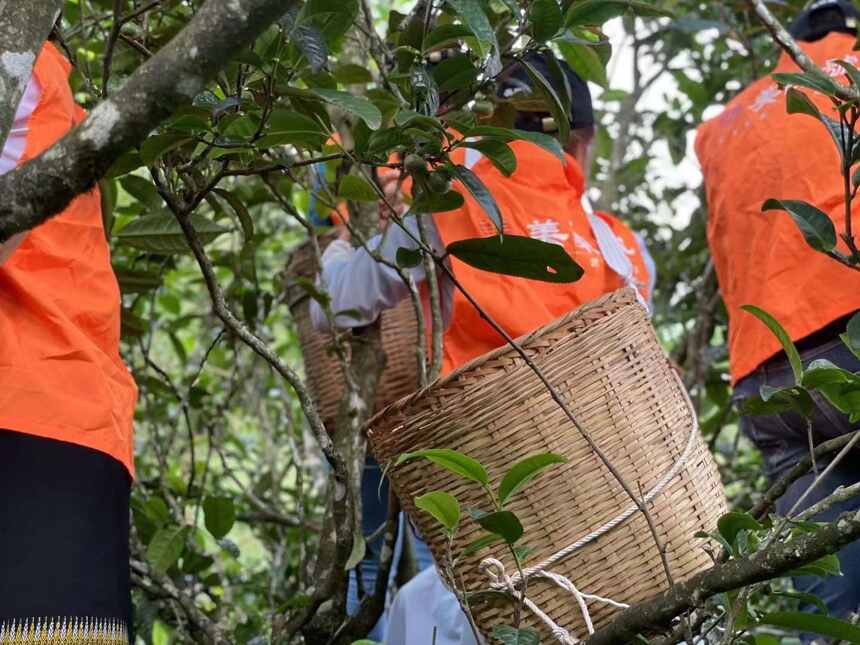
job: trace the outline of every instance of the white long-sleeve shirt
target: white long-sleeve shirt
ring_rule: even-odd
[[[365,326],[375,321],[384,310],[394,307],[409,296],[409,289],[394,269],[376,261],[364,248],[355,249],[348,242],[337,240],[329,245],[323,255],[319,286],[329,294],[336,327],[353,328]],[[392,223],[383,235],[373,236],[366,245],[391,263],[395,262],[398,248],[413,250],[419,248],[413,237],[419,238],[416,218],[408,215],[403,221],[412,236]],[[602,251],[610,265],[621,273],[632,271],[632,267],[609,229],[601,219],[589,213]],[[453,283],[438,271],[441,306],[445,328],[451,322]],[[649,275],[649,300],[656,282],[656,265],[640,235],[635,234]],[[428,245],[438,257],[444,254],[444,246],[432,217],[427,217]],[[311,301],[311,322],[318,331],[329,331],[329,322],[317,301]],[[426,279],[423,264],[405,271],[416,285]]]
[[[347,241],[335,240],[323,252],[320,285],[330,296],[336,326],[340,328],[353,328],[366,326],[375,321],[383,311],[394,307],[409,296],[409,288],[395,269],[377,261],[365,248],[353,248]],[[409,233],[392,223],[384,233],[373,237],[367,243],[367,247],[391,263],[395,263],[398,249],[418,250],[419,246],[415,240],[420,238],[417,219],[411,215],[404,218],[404,224]],[[443,320],[446,327],[451,318],[453,285],[440,271],[439,275],[440,297]],[[432,217],[426,217],[427,243],[438,257],[446,252]],[[318,331],[329,330],[329,322],[317,301],[312,301],[310,311],[312,323]],[[404,270],[415,285],[426,279],[423,263],[415,267]]]

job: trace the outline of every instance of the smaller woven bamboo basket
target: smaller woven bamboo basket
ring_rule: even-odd
[[[333,428],[344,389],[343,379],[338,361],[331,352],[332,340],[331,335],[317,332],[312,325],[310,314],[310,296],[297,282],[297,278],[314,279],[319,270],[316,254],[311,241],[306,241],[292,252],[286,271],[286,290],[288,304],[295,323],[303,354],[306,376],[322,418],[327,427]],[[377,410],[415,391],[418,383],[416,350],[418,331],[416,316],[410,300],[406,300],[398,306],[383,313],[381,319],[382,345],[386,355],[386,363],[377,392]],[[334,238],[333,234],[319,237],[319,246],[322,251]]]
[[[510,500],[509,508],[519,516],[526,531],[521,541],[533,550],[525,563],[526,571],[594,532],[602,534],[546,569],[568,579],[579,591],[628,604],[642,601],[668,588],[659,553],[644,517],[588,445],[522,358],[506,346],[475,360],[427,388],[395,403],[368,422],[368,435],[377,460],[385,465],[404,452],[433,448],[451,448],[477,459],[487,467],[494,489],[512,464],[535,453],[552,452],[566,456],[570,462],[541,474]],[[631,290],[620,290],[593,302],[518,340],[527,353],[561,394],[579,422],[632,488],[653,494],[649,508],[675,580],[680,582],[712,564],[695,532],[712,530],[727,507],[717,468],[702,439],[686,393],[663,353],[646,313]],[[388,472],[395,490],[439,563],[443,561],[447,539],[433,518],[413,505],[415,497],[433,490],[447,490],[459,500],[462,509],[473,507],[489,510],[486,495],[479,487],[425,460],[413,460]],[[574,595],[545,577],[529,577],[527,597],[573,639],[588,635],[585,616]],[[495,546],[461,559],[456,572],[470,593],[490,590],[488,574],[481,566],[486,557],[502,562],[507,576],[516,576],[515,564],[504,547]],[[512,606],[508,600],[472,605],[479,628],[488,634],[495,625],[511,623]],[[464,511],[453,554],[461,553],[466,545],[485,533]],[[620,608],[592,599],[585,601],[595,630],[609,621]],[[525,624],[541,631],[545,642],[565,641],[532,612],[526,611]],[[625,513],[629,515],[609,531],[604,528]]]

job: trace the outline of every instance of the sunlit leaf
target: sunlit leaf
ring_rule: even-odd
[[[150,564],[157,573],[164,574],[176,563],[184,550],[187,531],[185,527],[173,526],[157,530],[147,548],[147,558]]]
[[[796,348],[789,335],[778,321],[765,311],[753,305],[743,305],[742,309],[757,317],[760,321],[764,323],[777,338],[785,351],[791,365],[796,384],[800,384],[802,379],[802,364],[800,356]]]
[[[851,643],[860,643],[860,627],[839,619],[812,613],[800,612],[774,612],[764,616],[759,622],[765,625],[770,625],[802,632],[811,632],[840,641]]]
[[[416,497],[414,501],[417,507],[431,514],[449,533],[453,533],[459,524],[460,518],[460,507],[458,501],[449,493],[442,491],[433,491]]]
[[[568,459],[562,455],[551,453],[544,453],[528,457],[520,461],[510,468],[504,477],[500,485],[498,494],[500,503],[504,505],[513,495],[550,466],[567,463]]]
[[[395,466],[419,458],[425,458],[460,476],[484,485],[488,484],[488,476],[484,467],[476,460],[452,449],[428,449],[403,454],[397,459]]]

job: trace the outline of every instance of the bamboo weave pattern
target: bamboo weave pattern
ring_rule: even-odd
[[[474,361],[422,391],[398,401],[369,422],[369,437],[375,455],[382,465],[404,452],[429,448],[451,447],[483,462],[495,487],[512,464],[535,453],[551,451],[565,455],[570,462],[538,477],[512,499],[510,506],[526,527],[523,542],[533,549],[525,566],[537,564],[623,512],[630,504],[629,497],[597,458],[524,361],[511,350],[503,347]],[[586,430],[632,487],[648,491],[676,463],[687,445],[694,422],[682,390],[633,291],[625,289],[608,295],[519,340],[522,346],[560,392]],[[644,518],[639,513],[552,567],[552,571],[567,578],[581,590],[629,605],[647,599],[668,587],[660,558]],[[650,509],[676,581],[685,580],[712,563],[693,534],[712,529],[727,507],[717,469],[701,437],[696,434],[689,458],[680,472],[652,502]],[[487,498],[479,488],[420,459],[390,471],[392,485],[439,562],[447,541],[433,519],[414,506],[414,497],[435,489],[451,492],[464,508],[488,508]],[[528,588],[528,597],[571,635],[588,632],[574,598],[549,580],[533,579]],[[510,573],[517,568],[503,547],[490,547],[460,561],[457,572],[470,592],[486,591],[488,582],[479,565],[486,558],[497,558]],[[487,633],[495,624],[511,624],[510,603],[487,601],[474,608],[478,625]],[[455,544],[455,554],[484,533],[477,524],[465,516]],[[596,629],[610,621],[619,608],[596,604],[590,614]],[[549,641],[552,636],[531,614],[526,621]]]

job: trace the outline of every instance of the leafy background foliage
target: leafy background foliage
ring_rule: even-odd
[[[327,473],[291,390],[261,360],[217,323],[198,269],[163,196],[199,203],[193,219],[232,309],[288,363],[301,370],[301,350],[285,298],[283,273],[290,252],[305,238],[312,177],[306,160],[325,157],[326,188],[315,204],[324,213],[342,200],[375,202],[372,175],[395,150],[433,160],[443,182],[455,178],[443,126],[473,129],[477,113],[494,126],[510,126],[511,105],[491,103],[483,80],[500,72],[499,53],[550,43],[594,88],[600,121],[592,171],[593,196],[602,207],[619,214],[644,235],[659,267],[655,320],[660,336],[684,372],[734,504],[747,508],[764,487],[760,457],[737,432],[727,381],[726,323],[705,241],[705,212],[691,156],[691,136],[698,122],[775,62],[776,48],[739,4],[685,1],[617,2],[537,0],[520,6],[516,1],[451,0],[427,36],[409,1],[296,0],[285,3],[285,17],[232,63],[209,88],[155,131],[138,151],[126,155],[102,184],[105,218],[123,298],[123,353],[141,389],[136,424],[138,482],[133,497],[135,594],[139,636],[147,643],[192,642],[195,625],[168,594],[141,582],[152,572],[191,592],[199,609],[226,627],[231,643],[267,643],[273,615],[301,608],[325,513]],[[71,79],[79,102],[91,108],[182,28],[202,3],[197,0],[68,0],[63,19],[64,42],[76,65]],[[460,42],[470,48],[431,69],[420,64],[424,54]],[[506,138],[483,130],[492,146],[481,151],[509,172]],[[441,101],[455,109],[443,123],[432,117]],[[546,85],[548,105],[558,113],[564,106]],[[329,142],[335,131],[353,154]],[[120,30],[113,29],[115,12],[124,17]],[[614,46],[621,62],[607,66]],[[514,42],[506,27],[525,35]],[[785,2],[785,13],[803,3]],[[451,209],[450,200],[432,209]]]

